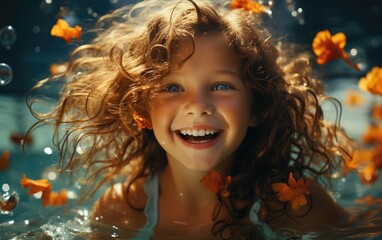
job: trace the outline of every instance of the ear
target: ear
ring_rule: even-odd
[[[257,116],[249,116],[248,121],[248,126],[251,127],[255,127],[259,125],[260,121],[259,117]]]

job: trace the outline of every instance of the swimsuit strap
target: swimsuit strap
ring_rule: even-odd
[[[267,239],[271,240],[275,239],[279,239],[280,238],[276,238],[274,233],[268,225],[264,222],[260,221],[259,216],[259,214],[258,216],[261,206],[261,201],[260,199],[256,199],[253,204],[250,210],[249,217],[252,223],[258,228],[259,232],[262,236],[263,239]]]
[[[140,229],[137,235],[132,239],[139,240],[149,240],[154,234],[154,230],[157,224],[158,218],[158,209],[159,187],[159,179],[158,174],[150,174],[147,178],[144,187],[145,192],[147,197],[147,201],[144,209],[144,213],[146,217],[147,221],[144,227]]]

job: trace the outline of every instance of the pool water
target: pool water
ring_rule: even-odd
[[[102,233],[103,238],[127,239],[135,233],[134,231],[127,233],[115,227],[98,224],[96,232],[89,227],[89,219],[91,212],[91,205],[94,199],[83,205],[76,205],[76,197],[81,189],[80,185],[73,184],[66,175],[60,177],[55,171],[54,165],[58,156],[51,144],[51,129],[44,127],[38,129],[32,136],[32,142],[23,150],[20,145],[10,140],[9,136],[16,133],[23,134],[34,121],[25,105],[24,97],[17,96],[0,96],[0,122],[1,128],[0,151],[10,150],[10,164],[7,169],[0,171],[0,196],[6,197],[15,196],[18,200],[17,205],[13,211],[6,213],[0,214],[0,239],[85,239],[96,238]],[[358,216],[355,225],[350,228],[340,229],[332,229],[343,239],[382,239],[382,188],[382,177],[377,178],[372,184],[364,184],[356,171],[343,178],[335,179],[335,191],[331,194],[341,205]],[[27,190],[21,187],[20,180],[24,172],[30,179],[38,179],[45,178],[49,179],[53,186],[53,190],[67,189],[69,198],[68,205],[60,207],[43,207],[38,194],[32,196],[27,194]],[[343,106],[342,124],[353,138],[360,138],[368,123],[368,109],[364,107],[355,108]],[[351,89],[356,89],[356,79],[336,79],[325,84],[329,94],[343,102],[347,91]],[[364,93],[365,105],[374,100],[372,96]],[[364,203],[356,202],[356,199],[361,200],[367,197],[371,197],[375,200]],[[325,109],[330,119],[332,108]],[[322,236],[314,239],[326,239]]]

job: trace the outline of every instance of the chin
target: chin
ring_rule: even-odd
[[[213,162],[209,160],[210,161],[200,161],[196,164],[194,163],[188,164],[184,164],[185,167],[190,170],[204,172],[208,172],[214,169],[218,166],[219,166],[219,163]]]

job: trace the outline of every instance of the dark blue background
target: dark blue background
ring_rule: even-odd
[[[135,2],[126,0],[53,0],[49,8],[39,6],[45,1],[41,0],[1,0],[0,9],[0,28],[7,25],[13,26],[17,32],[17,40],[9,51],[0,45],[0,63],[7,63],[13,70],[14,77],[10,84],[0,87],[0,94],[10,94],[23,95],[39,80],[48,76],[50,64],[55,63],[65,62],[70,51],[79,43],[75,41],[71,44],[66,44],[62,39],[50,36],[50,30],[62,13],[61,7],[74,13],[76,23],[82,27],[84,32],[89,29],[97,18],[90,15],[87,11],[89,7],[100,16],[122,5]],[[342,31],[347,35],[348,39],[347,49],[353,46],[361,47],[366,52],[367,70],[376,65],[382,66],[382,0],[296,0],[296,7],[300,7],[304,10],[305,24],[301,25],[292,17],[286,9],[286,0],[274,0],[274,12],[270,22],[275,33],[275,37],[281,37],[291,41],[302,43],[310,52],[310,45],[316,33],[324,29],[328,29],[333,33]],[[356,73],[355,71],[348,70],[344,71],[337,71],[338,74],[347,75],[364,74],[365,72]],[[38,33],[33,33],[33,28],[37,26],[41,29]],[[329,79],[334,71],[327,71]],[[81,42],[87,41],[85,37]],[[40,51],[36,52],[37,47]]]

